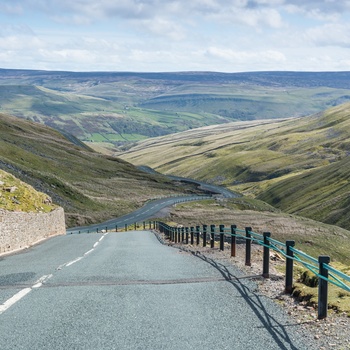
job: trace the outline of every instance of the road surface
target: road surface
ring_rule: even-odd
[[[256,293],[254,284],[243,278],[239,280],[239,272],[230,267],[186,253],[159,243],[154,234],[148,231],[131,231],[103,234],[66,235],[53,238],[22,253],[0,258],[0,337],[2,350],[24,349],[29,350],[107,350],[112,349],[125,350],[148,349],[152,350],[227,349],[271,350],[276,349],[313,349],[308,340],[297,333],[298,328],[275,304]]]
[[[127,225],[131,225],[135,223],[139,223],[153,217],[162,209],[173,205],[179,203],[190,201],[194,201],[206,199],[210,199],[210,196],[177,196],[179,197],[165,198],[156,200],[148,202],[145,206],[129,214],[100,223],[88,226],[71,228],[67,230],[67,234],[85,233],[90,232],[96,232],[98,228],[99,230],[108,229],[115,229],[117,225],[119,228],[123,228]]]

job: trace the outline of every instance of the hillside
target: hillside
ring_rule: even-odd
[[[73,143],[58,132],[46,126],[6,115],[0,113],[0,168],[14,175],[25,182],[31,185],[37,190],[45,193],[52,198],[53,202],[63,207],[66,213],[66,221],[68,226],[83,225],[122,215],[140,206],[149,199],[162,195],[182,193],[188,189],[174,187],[172,183],[160,176],[142,173],[132,165],[119,159],[98,154],[87,148],[83,148]],[[74,140],[73,136],[69,139]]]
[[[267,122],[243,122],[199,129],[167,137],[159,138],[142,142],[120,156],[136,165],[147,164],[162,173],[179,175],[224,185],[251,197],[260,199],[285,211],[305,216],[349,229],[350,225],[350,218],[347,214],[349,207],[349,174],[350,104],[348,103],[308,117]]]
[[[53,204],[51,198],[45,194],[37,191],[31,186],[18,179],[12,175],[0,169],[0,209],[11,211],[32,212],[49,212],[55,209],[57,206]]]
[[[59,72],[0,69],[0,112],[40,122],[57,129],[72,133],[81,140],[94,147],[112,150],[123,145],[151,137],[160,136],[205,126],[242,120],[255,120],[303,116],[315,113],[350,100],[350,72],[311,73],[297,72],[268,72],[234,73],[200,72],[156,73],[109,72]]]

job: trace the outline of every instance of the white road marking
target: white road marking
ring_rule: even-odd
[[[14,295],[10,298],[0,305],[0,315],[29,293],[34,289],[38,289],[42,286],[44,282],[54,276],[50,274],[48,275],[44,275],[37,280],[32,286],[33,287],[28,287],[21,290]],[[108,233],[105,233],[99,240],[99,241],[94,244],[93,248],[86,252],[83,257],[79,257],[67,263],[61,265],[55,270],[59,270],[64,267],[68,267],[83,259],[84,257],[94,251],[94,250],[99,243]]]
[[[67,263],[65,266],[68,267],[83,259],[83,257],[80,257],[76,259]]]
[[[35,284],[31,287],[34,288],[38,288],[42,286],[42,284],[53,276],[52,274],[48,275],[45,275],[40,278],[39,279],[39,280],[35,282]]]
[[[5,302],[4,304],[0,305],[0,314],[1,314],[17,302],[30,292],[33,289],[29,288],[25,288],[17,293]]]
[[[85,256],[93,252],[95,250],[93,249],[90,250],[85,253],[84,252],[84,256]]]
[[[20,300],[34,289],[40,288],[43,284],[46,281],[54,275],[51,274],[49,275],[45,275],[40,278],[36,281],[32,287],[28,287],[21,290],[14,295],[6,301],[1,305],[0,306],[0,314],[1,314],[12,306],[17,302]]]

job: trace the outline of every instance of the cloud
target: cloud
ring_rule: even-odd
[[[252,64],[261,63],[266,62],[273,63],[277,63],[286,61],[286,58],[284,54],[278,51],[271,50],[261,51],[239,51],[230,49],[226,49],[215,47],[211,47],[206,50],[205,54],[209,56],[214,58],[218,58],[225,61],[231,62],[232,64],[239,63],[239,64],[244,63],[248,61]]]
[[[305,34],[305,38],[316,46],[337,46],[341,47],[350,48],[350,38],[348,34],[350,30],[350,24],[327,23],[326,25],[311,28],[307,30]]]

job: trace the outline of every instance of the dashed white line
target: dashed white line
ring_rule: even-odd
[[[85,256],[93,252],[95,250],[93,249],[90,250],[85,253],[84,252],[84,256]]]
[[[29,293],[34,289],[37,289],[41,287],[45,281],[54,276],[51,274],[48,275],[45,275],[39,278],[32,286],[33,287],[28,287],[21,290],[14,295],[10,298],[0,305],[0,315]],[[88,251],[81,257],[79,257],[67,263],[61,265],[56,269],[58,270],[62,269],[64,267],[68,267],[83,259],[84,257],[94,251],[94,250],[99,243],[108,233],[105,233],[93,246],[93,248]]]
[[[32,289],[30,288],[27,288],[23,289],[17,293],[0,306],[0,314],[1,314],[13,305],[20,300],[30,292],[31,292]]]
[[[80,257],[76,259],[67,263],[67,264],[64,265],[67,267],[68,267],[83,259],[83,257]]]
[[[20,300],[34,289],[40,288],[44,282],[53,276],[52,274],[48,275],[45,275],[40,278],[36,281],[32,287],[28,287],[21,290],[14,295],[6,301],[1,305],[0,306],[0,314],[1,314],[12,306],[17,302]]]
[[[53,276],[52,274],[48,275],[45,275],[43,276],[37,281],[35,283],[32,287],[33,288],[38,288],[42,286],[42,284]]]

